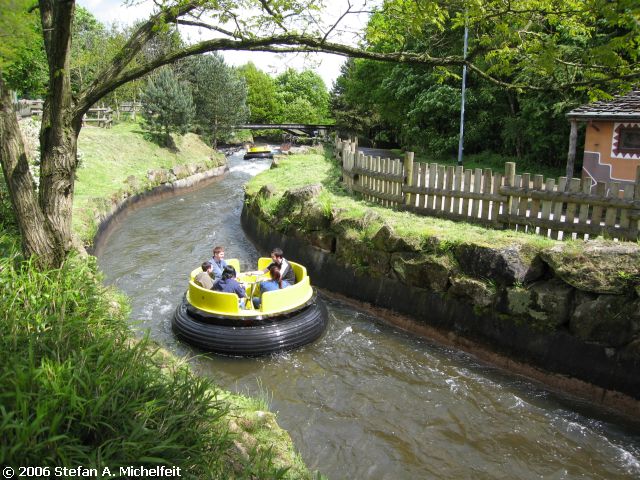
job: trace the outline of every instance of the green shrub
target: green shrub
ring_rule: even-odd
[[[95,468],[134,465],[151,466],[155,465],[180,466],[186,477],[215,477],[224,470],[225,452],[231,443],[229,435],[219,420],[227,411],[227,404],[217,398],[217,389],[207,380],[193,376],[187,367],[174,365],[168,370],[148,339],[132,340],[125,318],[126,311],[122,299],[107,293],[101,284],[94,261],[71,257],[60,269],[39,272],[32,263],[12,256],[0,259],[0,321],[2,328],[0,339],[0,361],[3,366],[0,376],[0,464],[61,466],[82,465]]]

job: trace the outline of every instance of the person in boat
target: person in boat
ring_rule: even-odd
[[[268,269],[271,279],[260,282],[260,290],[262,294],[266,292],[285,288],[290,286],[289,282],[282,278],[280,269],[276,264],[271,264]],[[256,309],[260,306],[261,302],[261,298],[257,297],[252,297],[253,304]]]
[[[206,289],[213,289],[214,285],[214,281],[211,277],[212,269],[212,264],[208,261],[206,261],[201,264],[202,271],[197,274],[194,279],[195,283],[202,287]]]
[[[290,265],[286,259],[284,258],[282,249],[278,248],[274,248],[271,253],[272,263],[265,269],[247,273],[254,275],[259,275],[266,274],[273,265],[277,266],[279,268],[282,279],[287,281],[291,285],[295,284],[296,280],[295,273]]]
[[[228,264],[223,270],[220,280],[216,282],[213,289],[218,291],[237,294],[241,308],[243,306],[246,300],[246,291],[244,286],[237,281],[236,276],[236,271],[234,267]]]
[[[225,254],[224,247],[220,246],[216,246],[213,250],[213,256],[209,261],[212,266],[212,272],[211,274],[214,281],[220,280],[224,269],[229,264],[224,260]]]

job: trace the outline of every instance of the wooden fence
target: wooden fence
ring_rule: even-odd
[[[118,120],[120,120],[122,114],[127,114],[131,119],[135,120],[136,116],[142,109],[142,104],[139,102],[123,102],[119,104],[116,112]]]
[[[113,112],[110,108],[106,107],[96,107],[89,109],[83,118],[83,124],[93,123],[97,125],[98,127],[109,128],[113,125]]]
[[[613,182],[592,184],[590,179],[566,178],[544,179],[542,175],[516,174],[515,163],[507,162],[504,173],[496,173],[489,169],[465,169],[461,166],[448,166],[413,162],[413,153],[408,152],[403,160],[365,156],[353,143],[336,139],[335,152],[342,162],[343,181],[349,191],[358,192],[367,200],[376,202],[387,207],[407,210],[420,214],[476,223],[499,229],[509,228],[550,237],[555,239],[603,237],[622,240],[638,241],[640,214],[640,166],[637,172],[635,184]]]
[[[43,104],[43,100],[32,100],[22,99],[18,100],[14,103],[14,107],[18,116],[22,118],[35,116],[40,117],[42,116]]]
[[[83,124],[93,123],[100,127],[108,128],[112,126],[113,122],[113,113],[111,109],[107,107],[96,107],[89,109],[83,118]],[[42,116],[44,101],[40,99],[34,100],[17,100],[14,104],[14,108],[18,116],[22,118],[34,116],[38,117]]]

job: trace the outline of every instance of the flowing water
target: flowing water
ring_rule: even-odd
[[[115,285],[132,297],[132,322],[170,350],[193,357],[196,371],[215,380],[221,387],[241,393],[268,397],[271,411],[277,412],[280,425],[288,430],[308,466],[334,479],[621,479],[640,478],[640,426],[583,403],[545,391],[541,386],[487,365],[466,354],[411,336],[352,306],[325,297],[331,321],[325,335],[317,342],[295,351],[259,359],[233,358],[204,354],[176,340],[171,331],[171,317],[186,288],[187,273],[211,256],[212,246],[225,245],[227,258],[239,257],[243,269],[253,268],[260,254],[244,235],[239,223],[243,197],[242,186],[251,176],[268,167],[267,161],[248,162],[235,155],[230,158],[230,173],[217,183],[130,213],[108,238],[98,255],[107,283]]]

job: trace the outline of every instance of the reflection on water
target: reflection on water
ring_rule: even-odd
[[[116,285],[132,297],[132,321],[170,349],[191,357],[197,371],[214,379],[224,388],[254,395],[267,395],[281,425],[290,432],[296,446],[311,469],[318,469],[333,479],[498,479],[613,479],[640,478],[640,433],[636,426],[627,426],[620,420],[575,401],[553,395],[526,380],[479,363],[469,355],[415,338],[339,301],[326,298],[330,319],[326,334],[319,341],[295,351],[258,359],[231,358],[204,354],[176,340],[169,328],[173,311],[185,290],[188,272],[210,256],[213,245],[224,244],[227,257],[240,257],[242,268],[252,268],[260,255],[238,226],[243,196],[242,186],[251,176],[268,167],[266,161],[244,161],[232,156],[230,173],[220,182],[200,190],[133,212],[109,239],[98,259],[109,283]]]

